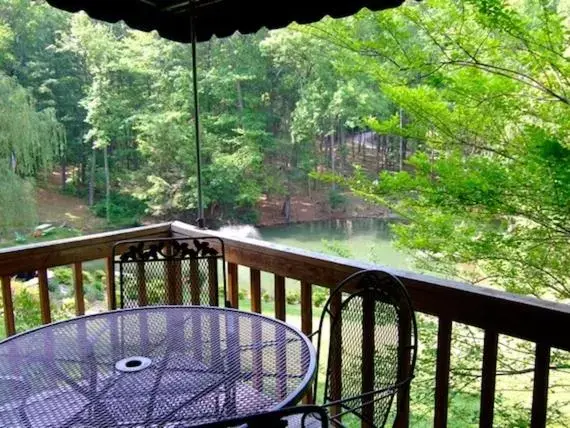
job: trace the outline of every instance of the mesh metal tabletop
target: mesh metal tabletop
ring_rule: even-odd
[[[46,326],[8,339],[0,343],[0,427],[145,427],[178,428],[258,413],[293,404],[299,400],[314,375],[316,364],[314,350],[307,338],[289,325],[257,314],[216,307],[180,306],[129,309],[81,317]]]

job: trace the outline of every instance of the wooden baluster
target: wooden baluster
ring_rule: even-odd
[[[211,306],[219,306],[218,283],[218,260],[214,258],[210,258],[208,261],[208,277],[209,297],[209,301]]]
[[[199,267],[198,260],[194,259],[190,259],[190,282],[191,304],[194,305],[200,305],[200,291],[201,287],[199,271]]]
[[[228,285],[229,287],[228,291],[230,304],[232,308],[239,309],[239,296],[238,273],[238,265],[233,263],[228,263]]]
[[[11,278],[7,276],[3,276],[1,279],[2,291],[2,297],[4,312],[4,320],[6,335],[9,336],[14,335],[16,331],[15,326],[14,312],[11,289]]]
[[[104,260],[106,260],[106,288],[107,306],[110,311],[116,309],[115,281],[114,280],[114,262],[112,257],[108,257]]]
[[[253,386],[256,390],[261,391],[263,390],[263,374],[264,370],[263,361],[264,363],[263,354],[263,350],[259,345],[258,347],[254,347],[253,352],[252,370],[253,372]],[[252,332],[253,344],[261,344],[263,339],[262,330],[262,321],[258,317],[252,318]]]
[[[312,319],[312,284],[305,282],[301,282],[301,329],[304,334],[308,335],[312,333],[313,326]],[[312,390],[311,386],[308,393],[303,397],[303,403],[306,404],[313,403]]]
[[[41,321],[43,324],[47,324],[51,323],[51,314],[49,297],[49,293],[47,273],[47,269],[39,269],[38,272],[39,294],[41,314]]]
[[[336,401],[341,399],[342,389],[342,373],[341,369],[342,365],[342,322],[340,310],[342,302],[342,297],[340,293],[337,293],[332,296],[330,303],[331,319],[331,324],[333,319],[337,319],[334,329],[335,333],[333,338],[333,329],[331,325],[331,343],[330,350],[332,354],[330,358],[331,370],[330,387],[330,397],[331,401]],[[335,405],[330,408],[331,418],[340,413],[341,409],[339,405]]]
[[[398,377],[402,380],[409,378],[411,369],[410,365],[411,335],[411,321],[405,316],[401,316],[398,325],[398,334],[401,339],[399,344],[402,348],[399,367],[398,368]],[[397,416],[394,426],[400,428],[409,427],[410,393],[410,384],[409,382],[400,388],[397,395]]]
[[[142,261],[137,261],[137,297],[139,306],[148,306],[148,299],[146,283],[146,276],[145,263]],[[121,298],[125,298],[122,295]],[[122,306],[124,308],[124,302]]]
[[[256,269],[250,269],[250,285],[251,307],[251,312],[261,313],[261,290],[260,271]]]
[[[75,296],[75,311],[77,316],[84,315],[85,311],[83,281],[82,262],[75,262],[72,267],[73,275],[73,280]]]
[[[375,377],[374,372],[375,336],[375,302],[374,297],[371,292],[370,295],[365,295],[362,300],[362,320],[363,334],[361,348],[362,346],[362,386],[361,393],[365,394],[374,390],[374,381]],[[372,427],[374,419],[374,404],[373,400],[378,397],[372,395],[366,395],[362,400],[362,413],[363,419],[361,427]]]
[[[535,362],[533,388],[532,408],[531,417],[531,428],[541,428],[546,426],[547,414],[547,403],[549,383],[550,350],[549,346],[541,343],[537,343],[535,353]]]
[[[301,282],[301,329],[304,334],[308,335],[313,332],[312,305],[312,284],[305,282]]]
[[[280,320],[285,321],[286,317],[286,308],[285,285],[285,278],[282,276],[276,275],[274,276],[275,284],[274,296],[275,304],[275,317]]]
[[[488,427],[493,427],[494,409],[496,378],[496,372],[498,348],[498,335],[496,331],[490,330],[485,330],[484,343],[481,390],[480,415],[479,425],[481,428]]]
[[[435,386],[435,400],[434,423],[434,427],[439,428],[445,428],[447,425],[449,390],[450,352],[451,354],[452,320],[446,318],[440,317],[438,323],[437,359],[436,363]]]
[[[166,260],[167,280],[167,300],[169,305],[177,305],[182,304],[181,263],[181,260],[171,259]],[[170,243],[167,246],[167,254],[171,257],[175,258],[173,247]]]

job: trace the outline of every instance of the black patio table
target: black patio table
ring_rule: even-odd
[[[290,325],[258,314],[223,308],[199,306],[157,306],[115,311],[79,317],[45,326],[12,337],[0,342],[0,427],[133,427],[174,428],[190,426],[268,411],[294,404],[299,401],[314,376],[316,365],[314,349],[308,338]]]

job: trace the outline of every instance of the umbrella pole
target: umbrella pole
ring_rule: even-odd
[[[197,83],[196,44],[197,34],[196,36],[195,22],[195,18],[193,14],[191,16],[191,38],[192,60],[192,76],[193,84],[195,131],[196,151],[196,161],[198,204],[198,215],[197,224],[199,228],[205,228],[204,209],[203,205],[202,190],[201,159],[200,132],[199,117],[198,85]]]

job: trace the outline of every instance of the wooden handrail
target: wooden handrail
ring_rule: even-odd
[[[486,329],[493,329],[499,334],[503,334],[539,343],[544,343],[556,348],[570,351],[570,336],[562,330],[570,324],[570,305],[547,301],[525,296],[521,296],[501,291],[399,270],[339,257],[328,256],[285,246],[247,238],[238,238],[214,231],[204,231],[178,221],[172,223],[172,236],[201,236],[208,235],[220,237],[224,240],[227,262],[269,272],[279,276],[290,278],[325,287],[333,287],[348,275],[363,269],[383,269],[397,276],[406,286],[412,298],[415,310],[439,317],[443,316],[454,321]]]
[[[160,224],[127,229],[47,242],[0,249],[0,276],[11,276],[21,272],[26,272],[74,263],[106,258],[112,256],[112,247],[115,242],[126,239],[147,238],[169,236],[170,232],[170,222]]]

